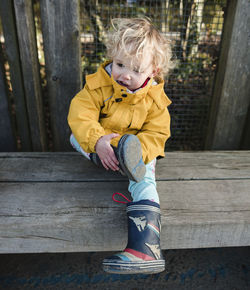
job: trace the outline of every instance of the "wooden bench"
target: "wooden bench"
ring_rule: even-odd
[[[108,172],[96,167],[77,153],[0,153],[0,253],[34,253],[57,252],[100,251],[114,251],[123,249],[126,244],[126,206],[112,201],[112,194],[117,191],[127,194],[127,179],[116,173]],[[161,243],[163,249],[244,246],[250,246],[250,151],[234,151],[220,152],[176,152],[168,153],[165,159],[159,160],[156,173],[162,213],[162,228]]]

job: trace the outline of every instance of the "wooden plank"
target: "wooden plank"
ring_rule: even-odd
[[[115,176],[97,168],[76,153],[0,153],[0,253],[25,253],[99,251],[121,250],[126,244],[126,219],[125,206],[113,202],[111,197],[114,192],[121,192],[130,197],[127,189],[128,181],[121,177]],[[162,230],[161,243],[163,249],[239,246],[250,246],[250,200],[249,196],[250,178],[250,151],[240,151],[238,152],[172,152],[167,154],[167,158],[159,161],[157,175],[157,186],[160,197],[162,214]]]
[[[22,151],[31,151],[31,145],[30,132],[28,122],[28,117],[26,107],[25,95],[21,68],[16,27],[15,22],[15,14],[13,5],[12,1],[6,0],[0,0],[0,14],[2,21],[2,25],[5,42],[5,50],[9,66],[11,80],[12,94],[14,99],[16,120],[17,133],[20,139],[21,143],[21,147]]]
[[[213,103],[212,101],[210,121],[207,140],[206,149],[236,150],[240,148],[241,141],[248,110],[250,103],[249,93],[250,89],[250,69],[249,39],[250,31],[250,2],[246,0],[240,1],[228,1],[227,16],[225,21],[222,44],[220,57],[214,90]]]
[[[21,60],[26,100],[32,144],[32,149],[35,151],[45,151],[47,146],[43,112],[42,95],[37,49],[36,40],[34,19],[33,12],[32,1],[28,0],[14,0],[14,5],[16,17],[17,29]]]
[[[0,253],[63,252],[120,250],[126,246],[126,219],[125,206],[113,202],[111,198],[113,192],[118,191],[126,192],[127,182],[112,183],[108,182],[82,182],[48,183],[44,182],[36,183],[29,182],[23,183],[1,183],[0,208]],[[192,248],[236,246],[250,246],[250,205],[249,192],[250,180],[243,181],[239,180],[195,181],[158,181],[158,190],[160,195],[162,215],[162,228],[161,243],[163,249]]]
[[[125,180],[125,178],[118,173],[108,172],[104,169],[98,168],[89,161],[76,152],[60,153],[45,152],[23,153],[0,153],[0,181],[12,181],[16,182],[29,181],[49,181],[53,182],[60,181],[96,181],[94,180],[104,181],[108,180],[110,181]],[[205,151],[203,152],[170,152],[166,153],[166,158],[158,160],[156,171],[156,176],[157,180],[198,180],[209,179],[213,180],[234,179],[248,179],[250,176],[250,151]]]
[[[49,94],[51,118],[51,125],[53,133],[53,138],[54,150],[59,151],[72,151],[69,141],[70,131],[67,121],[67,116],[70,102],[73,96],[80,91],[82,85],[80,43],[80,31],[79,8],[79,0],[73,0],[69,1],[65,0],[58,1],[42,0],[40,4],[45,56],[46,66],[46,75]]]
[[[5,72],[3,63],[2,50],[1,43],[0,46],[0,105],[1,103],[0,110],[0,130],[1,134],[0,143],[0,151],[15,151],[16,149],[16,145],[15,140],[14,133],[10,116],[8,101],[7,89],[6,85]]]

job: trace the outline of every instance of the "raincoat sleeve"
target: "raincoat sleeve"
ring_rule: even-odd
[[[159,109],[154,102],[151,108],[148,113],[148,115],[141,129],[137,134],[142,146],[143,159],[146,165],[155,158],[159,156],[165,157],[164,153],[165,143],[170,136],[171,135],[170,130],[170,116],[167,107]]]
[[[90,90],[87,84],[84,89],[79,92],[72,100],[70,106],[68,117],[68,122],[73,134],[84,151],[89,152],[87,153],[95,152],[95,147],[97,140],[101,137],[105,135],[105,131],[98,121],[101,108],[103,102],[103,98],[100,90]]]

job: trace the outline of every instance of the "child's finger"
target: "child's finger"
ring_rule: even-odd
[[[109,170],[109,168],[106,164],[105,160],[101,160],[103,167],[107,170]]]
[[[108,170],[110,169],[114,171],[120,170],[119,169],[115,163],[110,157],[111,156],[106,155],[108,156],[104,159],[101,159],[101,161],[105,169]]]
[[[111,160],[113,161],[116,166],[118,169],[116,170],[120,170],[119,169],[117,166],[118,164],[119,166],[119,162],[116,157],[116,156],[112,147],[111,146],[112,151],[110,155]]]
[[[119,167],[117,166],[119,162],[117,161],[116,157],[112,148],[110,148],[111,150],[107,156],[106,159],[107,162],[106,163],[109,167],[111,169],[114,171],[120,170],[119,169]]]
[[[110,141],[110,140],[119,136],[120,136],[120,135],[116,133],[112,133],[108,135],[106,135],[107,140]]]
[[[114,153],[113,153],[111,157],[112,162],[117,166],[118,164],[119,166],[119,162],[116,157]]]
[[[110,134],[112,135],[112,138],[111,139],[115,138],[119,136],[120,136],[120,134],[114,133]]]
[[[119,169],[119,168],[115,162],[111,159],[110,159],[108,163],[109,164],[109,168],[113,170],[114,171],[120,170]]]

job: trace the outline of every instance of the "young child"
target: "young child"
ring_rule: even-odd
[[[127,203],[128,227],[128,244],[124,251],[107,258],[103,262],[103,269],[108,272],[121,274],[148,273],[164,272],[165,264],[160,247],[160,210],[158,193],[156,189],[155,174],[156,157],[164,157],[164,148],[166,140],[170,137],[170,117],[167,107],[171,102],[164,93],[164,82],[162,78],[173,65],[171,58],[171,51],[169,43],[165,37],[159,33],[149,20],[137,18],[125,19],[112,20],[112,28],[108,36],[107,49],[107,55],[109,60],[101,65],[96,73],[86,76],[86,86],[73,99],[71,103],[68,118],[69,125],[73,133],[70,139],[71,143],[74,148],[96,164],[102,166],[107,170],[119,171],[128,177],[129,181],[128,189],[134,201]]]

